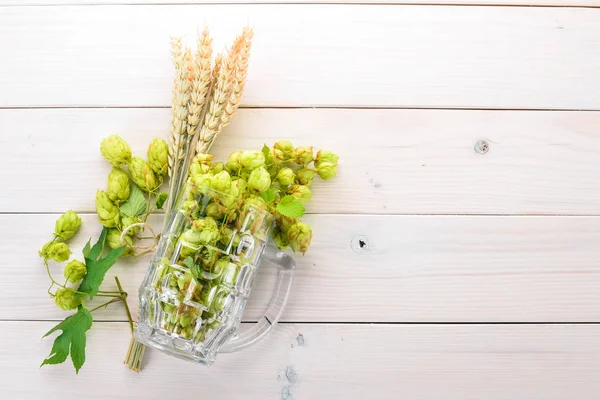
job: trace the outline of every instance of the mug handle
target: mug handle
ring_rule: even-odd
[[[278,267],[278,276],[274,292],[268,307],[263,316],[251,328],[227,341],[219,351],[222,353],[229,353],[238,351],[246,348],[256,343],[267,336],[277,324],[284,310],[290,294],[296,265],[294,259],[271,244],[265,250],[261,258],[260,266],[268,263]]]

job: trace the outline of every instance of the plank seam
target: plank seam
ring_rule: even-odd
[[[361,7],[368,6],[428,6],[451,7],[495,7],[528,8],[574,8],[593,9],[600,8],[600,5],[580,5],[538,4],[534,5],[513,3],[507,4],[496,3],[484,4],[461,3],[463,4],[439,2],[424,2],[420,3],[410,2],[393,3],[385,2],[352,2],[348,3],[330,2],[266,2],[255,1],[251,2],[201,2],[187,3],[183,2],[163,3],[159,2],[137,3],[120,3],[116,2],[100,3],[52,3],[48,4],[24,3],[0,4],[0,8],[17,7],[51,7],[114,6],[200,6],[204,5],[219,6],[261,5],[290,6],[316,6],[320,5],[337,6],[357,6]]]
[[[600,109],[585,108],[512,108],[458,107],[417,106],[336,106],[332,105],[322,106],[254,106],[251,105],[247,106],[240,106],[239,109],[258,110],[421,110],[444,111],[486,111],[509,112],[598,112]],[[128,109],[170,109],[172,106],[75,106],[71,105],[59,106],[33,106],[0,106],[0,110],[75,110],[79,109],[86,110],[105,109],[109,110]]]
[[[444,322],[433,322],[387,321],[279,321],[278,324],[285,325],[299,324],[314,325],[458,325],[456,326],[465,325],[600,325],[600,321],[517,321],[513,322],[501,321],[473,322],[462,322],[458,321]],[[62,319],[0,319],[0,323],[9,322],[57,322]],[[119,323],[128,324],[128,320],[112,319],[97,319],[93,323]],[[258,321],[247,320],[243,320],[242,323],[255,323]]]

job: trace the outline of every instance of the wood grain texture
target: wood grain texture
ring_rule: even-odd
[[[264,143],[271,144],[282,138],[291,138],[295,144],[334,150],[341,158],[338,178],[326,182],[316,179],[313,187],[314,197],[308,208],[311,213],[401,214],[600,214],[600,177],[600,112],[552,112],[436,110],[242,109],[213,148],[218,159],[225,159],[230,152],[241,149],[260,149]],[[145,156],[146,148],[152,137],[167,137],[170,118],[169,109],[34,109],[30,110],[0,110],[0,150],[5,164],[12,167],[0,169],[0,177],[6,190],[0,191],[0,212],[62,212],[67,208],[90,212],[95,211],[94,196],[97,189],[105,187],[110,165],[100,156],[99,145],[102,139],[112,133],[119,133],[131,143],[135,154]],[[476,154],[474,146],[479,139],[486,139],[490,146],[487,155]]]
[[[195,393],[198,397],[216,399],[356,399],[367,398],[375,400],[417,399],[422,400],[505,400],[595,400],[600,389],[598,374],[600,367],[600,326],[594,325],[457,326],[453,325],[413,326],[399,325],[280,325],[267,340],[237,354],[223,354],[211,368],[183,362],[155,351],[147,352],[145,369],[137,376],[120,364],[129,342],[129,329],[126,323],[97,323],[88,335],[88,351],[86,363],[76,379],[71,363],[37,369],[40,362],[50,351],[52,339],[39,339],[54,324],[47,322],[0,322],[0,335],[4,338],[1,349],[2,397],[23,400],[68,400],[81,398],[83,392],[88,400],[120,399],[124,400],[170,398],[175,394]],[[302,334],[304,345],[298,346],[298,334]]]
[[[420,5],[462,5],[521,6],[552,6],[575,7],[600,7],[600,0],[377,0],[376,4],[405,5],[411,4]],[[103,5],[124,4],[129,5],[134,4],[138,5],[181,4],[219,4],[224,2],[221,0],[112,0],[108,1],[90,0],[0,0],[0,6],[13,6],[36,5],[46,6],[53,5],[57,6],[66,5]],[[242,4],[246,3],[257,4],[343,4],[355,4],[368,5],[373,4],[366,0],[227,0],[226,3],[233,4]]]
[[[208,20],[220,46],[232,39],[241,26],[250,23],[256,31],[248,83],[243,103],[252,106],[331,106],[556,109],[600,109],[600,10],[591,8],[406,6],[293,5],[114,6],[62,7],[58,13],[44,7],[4,7],[0,13],[0,41],[5,57],[0,65],[0,106],[165,106],[170,104],[173,73],[168,54],[168,37],[186,33],[191,40],[198,25]]]
[[[313,243],[306,256],[296,256],[298,268],[290,302],[283,316],[284,321],[311,322],[381,321],[388,322],[553,322],[600,322],[600,217],[463,217],[441,216],[360,216],[314,215],[305,219],[314,229]],[[0,320],[46,319],[62,319],[66,314],[56,307],[46,292],[49,282],[37,251],[50,236],[56,215],[1,215],[0,220],[0,252],[5,260],[0,266],[0,291],[5,298],[20,300],[0,302]],[[112,276],[117,274],[131,295],[130,306],[137,308],[136,294],[147,267],[147,259],[134,263],[121,261],[108,275],[106,290],[112,290],[115,286]],[[276,271],[265,267],[257,281],[244,317],[246,321],[258,320],[269,301]],[[94,215],[85,215],[82,231],[76,237],[72,245],[76,258],[88,237],[97,237],[100,229]],[[126,320],[123,308],[119,304],[97,314],[102,320]],[[61,276],[62,270],[59,265],[52,265],[56,276]],[[360,238],[365,243],[362,249],[358,242]]]

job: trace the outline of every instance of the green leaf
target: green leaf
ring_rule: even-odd
[[[273,202],[276,198],[276,194],[274,189],[273,188],[269,188],[269,189],[265,191],[260,193],[261,197],[267,202],[269,203]]]
[[[85,258],[90,258],[96,260],[102,251],[104,247],[105,240],[107,233],[107,229],[108,228],[104,227],[101,233],[100,237],[93,247],[90,248],[91,238],[87,243],[84,248],[82,252]]]
[[[126,246],[123,246],[116,249],[111,250],[106,256],[97,260],[93,260],[86,257],[85,260],[86,262],[87,272],[78,289],[79,292],[88,293],[91,300],[96,295],[103,280],[106,274],[120,256],[124,253]]]
[[[271,152],[269,147],[265,144],[264,143],[262,150],[262,152],[265,158],[265,160],[269,160]]]
[[[161,192],[156,198],[156,204],[155,202],[156,208],[157,209],[161,209],[166,201],[168,197],[168,194],[164,192]]]
[[[183,263],[189,268],[193,268],[192,267],[194,264],[192,257],[188,256],[188,257],[184,259]]]
[[[45,337],[60,329],[62,332],[55,340],[49,356],[44,360],[40,366],[59,364],[64,362],[69,354],[69,352],[77,374],[85,362],[86,332],[91,328],[93,321],[91,313],[83,306],[79,306],[76,314],[71,315],[47,332],[43,337]]]
[[[305,214],[305,207],[299,199],[291,195],[287,195],[282,198],[280,202],[276,207],[279,212],[285,216],[294,218],[298,218]]]
[[[120,206],[120,211],[122,215],[131,217],[135,217],[140,215],[144,213],[147,207],[147,201],[142,190],[136,185],[132,183],[130,191],[130,195],[128,199],[124,204]]]
[[[122,255],[125,250],[125,246],[112,250],[104,257],[99,257],[103,249],[106,236],[107,229],[104,228],[98,241],[98,242],[89,250],[89,242],[83,250],[87,271],[78,289],[79,292],[88,293],[91,300],[96,295],[107,271],[112,267],[118,258]]]

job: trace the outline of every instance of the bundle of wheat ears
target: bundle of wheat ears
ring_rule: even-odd
[[[253,30],[247,27],[236,38],[230,49],[224,54],[217,55],[213,63],[212,39],[207,28],[198,33],[197,49],[194,55],[190,48],[183,46],[181,38],[175,38],[171,40],[173,62],[176,70],[173,90],[171,127],[168,163],[168,173],[170,180],[166,212],[166,221],[171,212],[178,192],[185,181],[189,165],[195,155],[208,153],[213,143],[237,111],[246,82]],[[140,371],[146,347],[132,338],[125,361],[129,368],[137,372]]]
[[[173,92],[173,101],[168,166],[170,179],[169,194],[166,210],[167,216],[172,208],[177,194],[183,182],[190,162],[196,154],[208,153],[212,145],[236,112],[246,83],[251,44],[253,33],[252,29],[245,27],[226,54],[218,54],[213,63],[212,40],[206,27],[198,36],[196,53],[194,55],[191,49],[183,46],[180,38],[174,38],[171,42],[173,60],[176,70]]]

